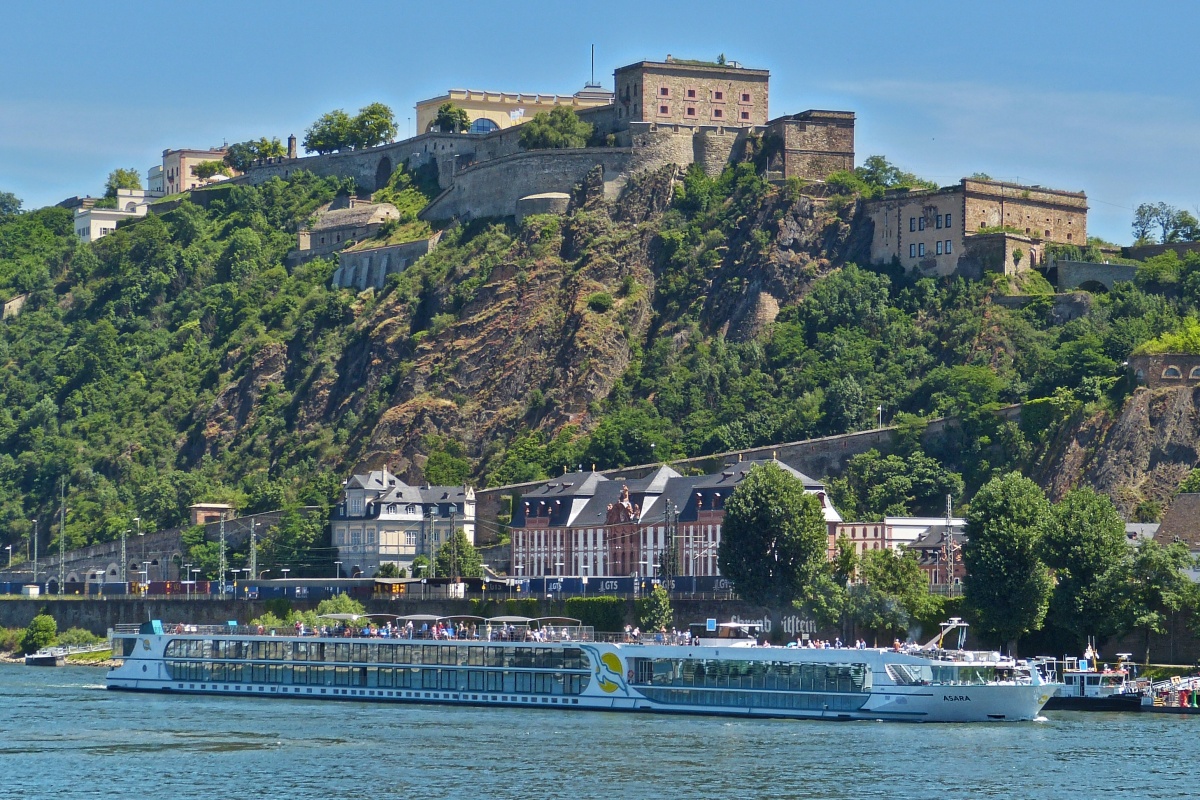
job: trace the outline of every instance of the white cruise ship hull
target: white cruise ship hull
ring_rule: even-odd
[[[897,664],[914,674],[934,664],[934,675],[956,675],[963,662],[937,661],[924,656],[878,650],[650,645],[591,642],[487,642],[264,636],[259,635],[138,633],[113,635],[114,655],[125,660],[106,675],[108,689],[235,696],[552,708],[832,720],[886,720],[920,722],[965,722],[1034,720],[1057,686],[1037,681],[979,681],[980,664],[966,670],[976,681],[917,682],[906,685],[895,680]]]

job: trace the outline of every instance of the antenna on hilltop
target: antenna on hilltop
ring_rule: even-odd
[[[586,88],[599,88],[599,86],[595,80],[595,45],[591,44],[591,76],[589,81],[586,86]]]

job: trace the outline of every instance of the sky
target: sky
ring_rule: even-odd
[[[165,149],[210,147],[262,136],[299,136],[323,112],[381,101],[393,107],[402,135],[410,130],[414,102],[458,88],[570,94],[589,80],[591,46],[595,44],[597,80],[611,90],[613,68],[644,59],[725,57],[771,72],[771,117],[814,108],[856,112],[856,161],[880,153],[904,169],[946,185],[978,171],[1002,179],[1088,193],[1090,234],[1128,244],[1133,210],[1139,203],[1161,201],[1194,211],[1200,203],[1200,72],[1190,57],[1200,28],[1200,3],[1146,0],[1136,5],[1105,0],[991,3],[933,0],[917,3],[789,0],[657,2],[486,2],[453,4],[337,0],[82,3],[46,1],[6,4],[0,15],[0,191],[14,192],[32,209],[76,195],[100,194],[111,169],[133,166],[144,176]]]

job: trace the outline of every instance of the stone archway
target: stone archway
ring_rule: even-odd
[[[1104,293],[1108,293],[1109,287],[1104,283],[1098,280],[1086,280],[1079,284],[1078,289],[1089,292],[1093,294]]]
[[[375,191],[384,188],[387,184],[392,174],[394,168],[390,157],[385,155],[379,161],[376,169],[375,178]]]

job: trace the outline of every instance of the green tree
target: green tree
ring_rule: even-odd
[[[946,469],[936,460],[918,450],[906,456],[893,454],[885,456],[873,449],[850,458],[841,476],[828,481],[828,488],[835,504],[846,518],[868,521],[881,520],[887,515],[932,514],[943,508],[946,494],[959,499],[964,491],[961,475]]]
[[[430,450],[423,471],[426,482],[431,485],[452,486],[462,486],[469,480],[472,470],[471,462],[465,457],[461,444],[455,440],[443,436],[431,435],[423,439],[423,445]]]
[[[429,557],[422,554],[415,557],[412,562],[412,576],[415,578],[425,578],[429,577],[431,563]]]
[[[540,112],[529,122],[521,127],[520,146],[527,150],[573,148],[585,147],[593,131],[593,125],[582,121],[573,110],[565,106],[557,106],[549,112]]]
[[[57,623],[53,616],[45,613],[41,613],[33,618],[25,630],[21,640],[21,651],[26,654],[35,652],[43,648],[54,645],[57,635]]]
[[[440,105],[433,125],[442,132],[458,133],[467,131],[470,126],[470,118],[465,110],[450,102],[446,102]]]
[[[21,213],[22,205],[22,201],[14,193],[8,192],[0,192],[0,222],[8,217],[15,216]]]
[[[287,152],[285,147],[278,137],[268,140],[265,136],[257,140],[250,140],[233,144],[228,146],[223,160],[226,165],[239,172],[246,172],[254,161],[267,158],[277,158],[286,156]]]
[[[105,198],[115,198],[119,189],[126,189],[137,190],[142,188],[139,172],[135,169],[118,168],[110,172],[106,182]]]
[[[672,629],[674,616],[669,595],[666,589],[661,585],[656,585],[646,596],[639,600],[638,617],[640,627],[643,631],[654,632]]]
[[[229,167],[222,161],[213,160],[198,163],[190,169],[194,176],[202,180],[207,180],[217,175],[230,175]]]
[[[353,614],[362,615],[366,613],[363,604],[346,593],[339,593],[330,598],[320,601],[316,609],[317,615],[321,616],[333,614]]]
[[[386,562],[380,566],[376,574],[376,577],[383,578],[400,578],[400,569],[396,563],[392,562]]]
[[[827,535],[823,512],[816,497],[805,492],[802,481],[774,463],[754,467],[739,484],[727,501],[718,559],[720,572],[734,582],[739,593],[751,602],[776,608],[786,607],[804,596],[806,588],[824,568]]]
[[[354,121],[344,110],[338,109],[321,116],[307,129],[302,143],[306,151],[324,154],[353,148],[354,142]]]
[[[436,575],[440,577],[483,577],[482,559],[478,551],[470,542],[462,528],[458,528],[438,549],[435,560]]]
[[[1041,489],[1029,479],[1014,472],[989,480],[973,498],[967,518],[967,540],[963,549],[964,564],[968,572],[964,588],[966,600],[976,611],[984,628],[993,632],[1008,644],[1010,653],[1015,654],[1017,640],[1021,635],[1040,628],[1047,612],[1052,585],[1045,566],[1040,559],[1042,526],[1050,513],[1050,505]]]
[[[855,623],[865,629],[890,636],[905,633],[915,618],[927,618],[933,615],[941,599],[929,593],[929,580],[920,568],[915,554],[884,549],[867,551],[863,556],[860,571],[860,582],[851,587],[849,594],[850,614]]]
[[[353,147],[357,149],[379,146],[393,140],[397,133],[397,128],[392,110],[384,103],[374,102],[362,108],[352,121],[352,131]]]
[[[1047,518],[1042,539],[1042,560],[1054,571],[1055,585],[1051,599],[1051,616],[1056,625],[1074,633],[1082,643],[1088,636],[1108,637],[1118,632],[1121,626],[1119,595],[1122,583],[1126,580],[1131,552],[1125,535],[1124,522],[1109,498],[1089,488],[1081,488],[1068,493]]]
[[[1146,540],[1141,543],[1134,555],[1124,593],[1128,612],[1127,624],[1133,629],[1142,631],[1145,645],[1144,664],[1150,664],[1150,638],[1152,633],[1165,634],[1168,614],[1196,608],[1197,588],[1183,571],[1195,566],[1186,544],[1177,541],[1165,546],[1153,540]]]

